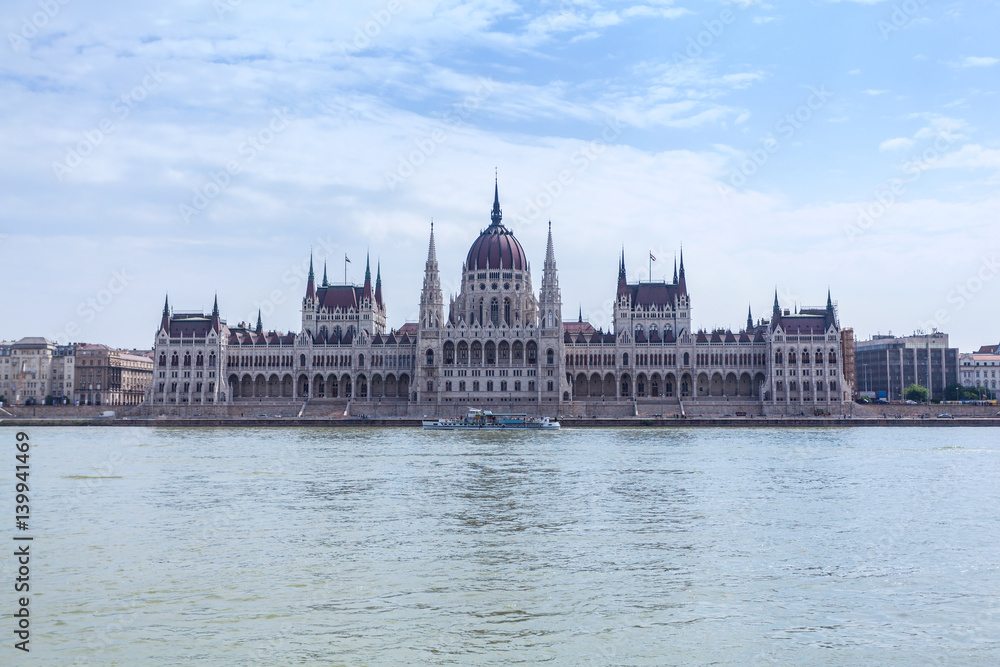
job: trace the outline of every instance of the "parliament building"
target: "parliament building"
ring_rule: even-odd
[[[816,414],[841,412],[852,392],[844,373],[841,327],[829,292],[825,307],[783,310],[775,293],[772,316],[754,321],[750,313],[740,330],[695,330],[682,253],[672,281],[629,282],[623,253],[617,267],[612,331],[600,331],[582,319],[565,322],[551,224],[537,293],[525,251],[503,220],[496,186],[490,223],[473,242],[461,267],[460,291],[444,301],[432,223],[417,321],[388,329],[380,266],[373,281],[369,262],[363,285],[332,285],[325,275],[317,285],[311,259],[299,332],[265,331],[259,315],[256,326],[229,326],[220,316],[217,298],[211,313],[174,312],[166,301],[154,343],[154,375],[146,401],[153,414],[257,415],[263,409],[284,416],[453,416],[471,407],[544,415],[639,416]]]

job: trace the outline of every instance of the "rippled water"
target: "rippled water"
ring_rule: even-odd
[[[564,430],[557,433],[451,433],[414,430],[34,428],[32,435],[32,664],[346,664],[842,665],[847,664],[1000,665],[1000,431],[992,429],[718,430]],[[1,472],[6,512],[12,514],[13,463]],[[13,460],[13,429],[2,428],[0,439]],[[5,582],[13,580],[13,558],[2,561]],[[13,612],[13,593],[0,601]]]

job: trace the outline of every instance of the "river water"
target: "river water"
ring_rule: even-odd
[[[556,433],[466,433],[392,429],[31,428],[31,654],[0,646],[0,663],[57,665],[298,664],[389,665],[420,664],[689,665],[1000,665],[1000,430],[956,428],[762,429],[566,429]],[[13,544],[14,428],[0,428],[8,463],[1,471],[7,545]],[[15,559],[3,556],[2,637],[12,646]]]

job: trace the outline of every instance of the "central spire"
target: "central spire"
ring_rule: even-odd
[[[501,226],[502,214],[499,201],[498,190],[498,176],[495,185],[495,197],[491,214],[492,226]]]

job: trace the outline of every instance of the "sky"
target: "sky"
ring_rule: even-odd
[[[828,289],[856,338],[940,329],[964,352],[1000,342],[1000,125],[999,2],[900,1],[486,0],[267,3],[259,0],[189,0],[157,4],[68,0],[10,0],[0,18],[0,341],[32,337],[150,348],[166,294],[176,311],[209,311],[216,293],[223,318],[232,324],[262,316],[266,330],[299,331],[309,254],[333,282],[363,281],[366,257],[381,270],[390,328],[415,320],[432,219],[445,294],[456,292],[462,260],[489,217],[497,177],[504,220],[525,248],[538,288],[550,220],[566,319],[584,318],[607,331],[623,247],[630,281],[654,279],[671,278],[674,258],[683,249],[694,329],[740,328],[748,313],[768,317],[776,290],[785,308],[825,305]]]

